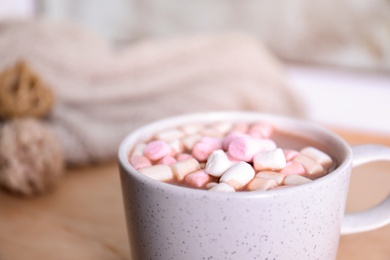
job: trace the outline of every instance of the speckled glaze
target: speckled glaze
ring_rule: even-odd
[[[215,260],[230,259],[311,259],[335,259],[342,226],[351,170],[353,165],[352,150],[345,141],[336,135],[316,125],[306,122],[264,114],[245,112],[215,112],[180,116],[153,123],[131,133],[122,143],[119,150],[119,162],[125,210],[132,256],[131,260],[158,260],[211,259]],[[212,192],[177,186],[153,180],[138,173],[127,161],[128,153],[137,142],[149,139],[154,133],[185,123],[227,121],[269,121],[278,129],[287,129],[291,133],[317,141],[334,158],[339,162],[338,168],[331,173],[313,182],[298,186],[268,191],[225,193]],[[383,215],[381,224],[386,224],[390,219],[390,205],[387,201],[387,205],[381,208]],[[345,233],[352,233],[359,229],[355,226],[362,226],[358,216],[356,225],[356,217],[350,223]],[[390,151],[387,147],[383,157],[390,160]],[[359,159],[363,162],[375,160],[375,156],[367,160]],[[367,158],[363,150],[361,158]]]

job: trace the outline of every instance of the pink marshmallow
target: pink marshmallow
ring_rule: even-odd
[[[234,139],[230,144],[228,148],[228,152],[230,156],[236,159],[241,160],[247,162],[252,162],[254,155],[260,152],[268,151],[276,148],[276,143],[269,139],[259,139],[247,136],[249,137],[239,137]]]
[[[158,160],[162,158],[171,154],[171,148],[166,142],[159,140],[154,140],[156,141],[152,141],[146,145],[143,152],[145,156],[151,160]]]
[[[286,161],[290,161],[294,159],[294,158],[300,154],[298,151],[290,149],[283,149],[283,152],[286,158]]]
[[[225,151],[227,151],[230,144],[234,139],[240,137],[246,136],[248,135],[238,132],[233,132],[229,133],[224,139],[223,137],[222,144],[222,149]]]
[[[302,175],[306,173],[306,171],[304,167],[301,163],[293,161],[289,161],[286,166],[282,169],[281,168],[280,173],[287,175],[296,174]]]
[[[177,162],[177,161],[174,157],[170,156],[167,156],[163,157],[163,158],[159,160],[157,164],[162,164],[170,166],[171,165]]]
[[[192,156],[198,160],[199,161],[206,161],[208,157],[214,150],[213,146],[209,143],[198,142],[194,147],[192,151]]]
[[[189,186],[197,188],[201,188],[206,186],[206,184],[211,182],[212,181],[212,177],[203,170],[201,170],[188,174],[185,178],[185,183]]]
[[[206,137],[202,137],[200,141],[202,143],[206,143],[210,145],[213,149],[214,150],[218,150],[222,148],[222,139],[217,137],[213,137],[205,136]]]
[[[187,153],[180,153],[176,155],[176,159],[178,162],[183,161],[188,159],[193,158],[193,156]]]
[[[234,124],[231,130],[231,132],[237,132],[242,133],[244,134],[248,132],[249,126],[247,123],[238,123]]]
[[[151,166],[152,164],[150,160],[146,157],[141,155],[134,155],[129,158],[129,160],[130,164],[137,170],[142,168]]]
[[[256,138],[269,138],[272,134],[274,129],[272,125],[267,123],[258,123],[251,125],[248,132],[249,135]]]

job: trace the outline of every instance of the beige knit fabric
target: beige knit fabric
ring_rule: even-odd
[[[67,24],[58,24],[41,21],[32,22],[11,22],[0,25],[0,71],[23,59],[53,90],[56,96],[56,103],[48,122],[61,141],[67,162],[71,164],[79,164],[100,161],[115,157],[118,145],[123,137],[134,128],[153,120],[168,116],[189,112],[217,110],[251,110],[298,116],[302,114],[301,106],[286,84],[282,67],[261,44],[249,36],[235,33],[219,35],[198,35],[176,38],[143,41],[117,50],[89,32]]]

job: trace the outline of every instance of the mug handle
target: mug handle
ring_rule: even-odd
[[[350,213],[345,215],[342,225],[341,232],[342,235],[357,233],[372,230],[386,225],[390,223],[390,193],[382,202],[366,210],[355,213]],[[360,145],[352,147],[353,155],[353,168],[366,163],[377,161],[390,161],[390,148],[385,146],[377,145]]]

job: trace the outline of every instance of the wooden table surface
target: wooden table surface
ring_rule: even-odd
[[[0,190],[0,260],[37,259],[91,259],[95,260],[104,259],[129,259],[129,252],[121,194],[119,176],[116,161],[102,165],[67,170],[66,175],[57,189],[51,193],[37,198],[18,198]],[[378,202],[390,193],[390,162],[380,162],[359,167],[353,172],[347,207],[348,212],[364,209]],[[390,225],[373,231],[341,237],[337,260],[390,260]],[[390,136],[386,137],[343,131],[336,131],[351,144],[374,143],[390,145]]]

